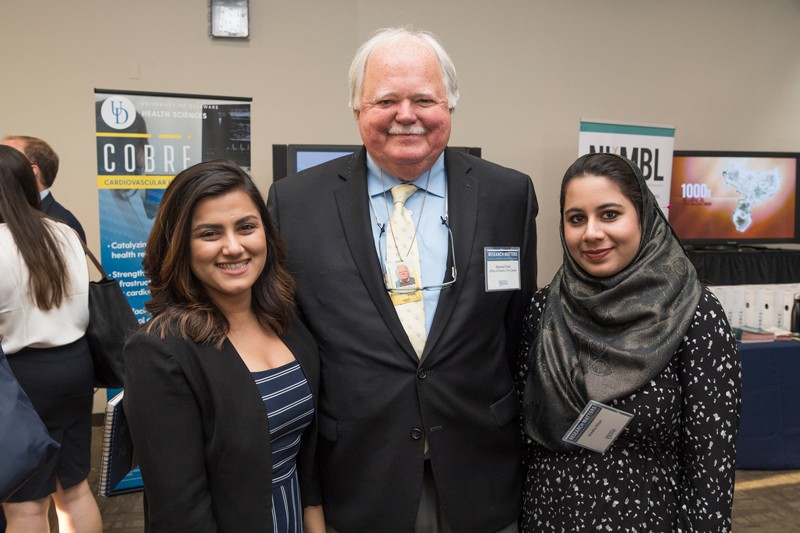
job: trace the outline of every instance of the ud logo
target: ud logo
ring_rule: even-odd
[[[115,118],[115,124],[124,124],[128,119],[129,115],[128,111],[124,107],[121,101],[115,103],[114,99],[110,100],[111,104],[111,109],[112,113]]]
[[[123,96],[111,96],[104,101],[101,107],[101,116],[105,124],[114,129],[121,130],[129,127],[134,121],[136,117],[136,110],[134,104],[127,98]]]

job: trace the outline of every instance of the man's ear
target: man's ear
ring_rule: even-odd
[[[43,191],[47,188],[42,180],[41,172],[38,165],[36,163],[32,163],[32,169],[34,173],[36,180],[37,185],[39,192]]]

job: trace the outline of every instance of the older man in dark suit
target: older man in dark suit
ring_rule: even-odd
[[[269,193],[269,206],[288,247],[288,269],[297,279],[297,296],[303,316],[320,344],[321,370],[318,455],[323,505],[330,532],[515,532],[521,497],[520,436],[517,424],[518,401],[512,377],[512,361],[517,354],[523,312],[535,288],[537,204],[531,179],[522,173],[446,148],[458,95],[454,66],[433,34],[404,27],[379,31],[357,51],[350,72],[351,102],[365,147],[353,154],[274,183]],[[396,287],[393,267],[403,261],[418,275],[415,288]]]
[[[86,239],[83,227],[74,215],[57,201],[50,190],[55,180],[59,166],[59,158],[53,149],[44,141],[35,137],[15,135],[5,137],[1,143],[15,148],[25,154],[32,165],[40,194],[41,208],[44,213],[65,223],[76,231],[85,243]]]

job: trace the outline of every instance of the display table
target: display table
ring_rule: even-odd
[[[778,342],[739,344],[742,364],[742,413],[737,444],[736,469],[800,469],[800,341],[780,341]]]
[[[800,250],[765,248],[761,249],[743,248],[732,250],[691,250],[687,252],[698,273],[698,277],[702,282],[714,285],[758,284],[791,283],[800,282]]]

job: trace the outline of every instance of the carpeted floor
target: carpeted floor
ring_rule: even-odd
[[[736,472],[736,481],[733,514],[733,529],[734,533],[751,532],[800,533],[800,471],[747,471],[741,470]],[[141,492],[113,496],[108,498],[97,497],[106,533],[141,533],[144,529]],[[102,428],[96,426],[93,430],[93,469],[89,479],[90,485],[96,490],[99,475],[97,465],[99,461],[102,438]]]

